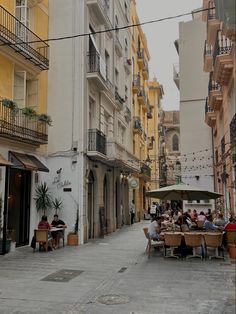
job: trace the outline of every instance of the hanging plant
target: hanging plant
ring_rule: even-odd
[[[26,116],[30,118],[30,119],[35,118],[37,117],[37,113],[33,108],[29,107],[26,107],[22,109],[22,113]]]
[[[46,114],[42,113],[44,114],[39,114],[38,116],[38,120],[41,121],[46,122],[50,127],[52,124],[52,120],[50,116]]]

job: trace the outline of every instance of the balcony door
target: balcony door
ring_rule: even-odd
[[[16,0],[16,4],[15,15],[19,22],[16,22],[16,33],[17,37],[24,41],[24,42],[29,41],[29,33],[26,28],[30,28],[29,21],[29,13],[28,0]]]

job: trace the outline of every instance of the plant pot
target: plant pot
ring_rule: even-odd
[[[11,240],[8,240],[7,238],[6,243],[6,253],[9,253],[11,246]],[[2,253],[2,242],[3,242],[1,238],[0,240],[0,253]]]
[[[78,235],[73,233],[69,233],[67,236],[67,245],[72,246],[77,246],[78,244]]]
[[[228,244],[228,248],[229,256],[231,259],[236,259],[236,244]]]

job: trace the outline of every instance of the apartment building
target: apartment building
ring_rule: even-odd
[[[48,38],[48,0],[14,0],[10,1],[0,0],[0,7],[0,133],[0,197],[4,211],[2,217],[4,233],[3,237],[6,237],[6,230],[16,246],[28,245],[39,217],[35,209],[33,198],[36,185],[40,179],[42,173],[46,173],[50,170],[45,166],[45,157],[47,149],[49,124],[51,124],[51,120],[47,113],[47,89],[49,61],[49,46],[44,40]]]
[[[225,212],[226,219],[231,214],[235,214],[236,206],[235,188],[236,168],[236,121],[235,66],[235,40],[236,36],[235,19],[235,1],[227,0],[225,1],[203,1],[203,8],[208,10],[203,13],[202,18],[206,23],[206,29],[203,67],[205,72],[209,74],[208,93],[206,98],[205,111],[205,121],[212,131],[213,144],[214,170],[214,182],[215,190],[224,196],[217,204],[217,208]]]
[[[175,42],[179,56],[179,68],[174,68],[173,78],[180,92],[180,135],[181,169],[182,181],[187,184],[209,190],[214,191],[212,148],[212,136],[211,129],[204,123],[205,113],[205,99],[207,94],[208,74],[203,72],[202,59],[205,36],[206,24],[200,19],[199,14],[193,14],[193,21],[179,22],[179,39]],[[214,204],[213,200],[203,200],[199,201],[183,201],[183,209],[194,209],[207,211],[207,208],[214,209]]]
[[[140,161],[141,172],[138,177],[139,184],[135,190],[133,190],[133,197],[136,207],[136,219],[139,221],[143,216],[144,212],[147,208],[146,198],[145,195],[147,187],[147,182],[151,181],[151,168],[149,167],[148,156],[148,122],[147,113],[149,109],[148,90],[148,83],[149,75],[148,62],[150,58],[146,38],[140,25],[139,27],[132,28],[132,42],[131,46],[132,64],[132,73],[133,77],[132,84],[132,91],[133,133],[133,152]],[[131,24],[139,24],[139,19],[137,13],[135,0],[131,1]]]
[[[147,113],[148,123],[148,154],[151,171],[151,180],[148,185],[148,190],[158,189],[160,186],[159,157],[160,147],[160,138],[159,134],[160,126],[160,115],[162,111],[161,106],[161,100],[164,94],[163,86],[158,82],[156,78],[152,79],[154,80],[148,82],[148,86],[149,108]],[[153,202],[150,198],[149,203]],[[157,200],[152,200],[155,201]]]
[[[134,156],[132,149],[133,137],[132,127],[131,84],[131,52],[130,48],[131,34],[129,29],[119,30],[119,26],[128,25],[130,18],[130,1],[99,0],[95,1],[87,0],[73,2],[69,0],[59,0],[50,4],[50,13],[53,17],[50,21],[50,37],[65,36],[69,34],[75,34],[90,33],[90,35],[52,43],[51,48],[51,56],[52,62],[49,74],[49,112],[54,118],[56,122],[49,133],[49,146],[48,163],[53,174],[50,179],[50,187],[63,199],[64,205],[63,217],[69,226],[68,230],[73,227],[77,209],[79,213],[80,244],[86,242],[90,239],[102,236],[114,231],[125,223],[130,223],[128,207],[129,203],[129,193],[128,176],[140,172],[139,160]],[[115,31],[108,30],[117,27]]]

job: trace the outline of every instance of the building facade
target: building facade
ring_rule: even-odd
[[[205,121],[212,131],[214,164],[214,182],[215,190],[224,196],[217,204],[217,208],[224,211],[226,218],[231,214],[235,214],[236,207],[235,188],[236,168],[235,164],[236,124],[235,63],[235,40],[236,36],[235,19],[235,1],[203,1],[203,8],[208,8],[209,10],[203,13],[202,19],[206,22],[206,28],[204,56],[204,71],[209,74],[208,93],[206,100],[205,111]]]
[[[52,124],[47,112],[47,91],[49,60],[49,46],[44,40],[48,38],[48,0],[20,0],[10,1],[0,0],[0,126],[0,196],[4,210],[3,221],[5,233],[15,242],[17,246],[28,245],[39,218],[34,206],[34,191],[41,174],[49,171],[45,165],[48,139],[48,124]]]
[[[148,119],[147,114],[149,109],[148,88],[149,71],[148,66],[148,62],[150,58],[146,38],[140,26],[131,29],[132,33],[131,55],[132,57],[132,102],[133,124],[133,153],[140,161],[140,173],[137,177],[139,181],[139,185],[137,189],[133,190],[133,197],[136,207],[136,220],[138,221],[143,217],[144,213],[147,209],[148,204],[147,204],[145,195],[147,187],[147,182],[151,181],[151,169],[148,162]],[[139,19],[136,10],[136,4],[135,0],[131,0],[131,24],[139,24]]]
[[[180,96],[180,133],[181,171],[182,181],[187,184],[209,190],[214,191],[212,148],[212,135],[211,131],[204,122],[205,112],[205,98],[207,94],[208,75],[203,72],[202,63],[202,58],[205,36],[205,31],[206,27],[205,23],[200,19],[198,14],[193,14],[193,20],[188,22],[183,22],[179,23],[179,38],[176,43],[179,56],[179,73],[174,72],[174,80],[178,82],[177,87],[179,86]],[[207,211],[207,208],[214,209],[214,202],[211,200],[203,200],[199,201],[183,201],[183,209],[194,209]]]

